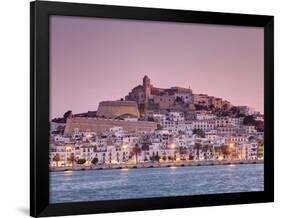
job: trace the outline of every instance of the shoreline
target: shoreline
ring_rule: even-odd
[[[188,161],[175,162],[149,163],[127,164],[114,164],[85,166],[81,166],[77,165],[73,167],[72,166],[62,167],[50,167],[49,170],[51,172],[75,171],[96,170],[108,170],[125,169],[123,170],[132,169],[154,168],[160,168],[179,167],[200,166],[207,166],[224,165],[257,164],[262,164],[265,162],[262,160],[220,160],[222,161],[216,160],[210,160],[208,161],[194,161],[186,162]]]

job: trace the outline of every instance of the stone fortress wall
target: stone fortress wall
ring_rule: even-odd
[[[76,117],[72,117],[67,119],[64,135],[69,136],[73,133],[75,128],[77,128],[81,131],[85,131],[89,130],[94,131],[98,133],[101,133],[105,131],[114,126],[118,126],[123,127],[124,130],[129,132],[134,131],[138,132],[139,131],[152,131],[156,129],[157,127],[157,123],[149,121],[128,121],[122,120],[108,119],[98,118]]]
[[[99,106],[97,112],[97,116],[99,117],[114,118],[119,117],[126,114],[132,116],[139,118],[140,116],[138,108],[137,102],[133,101],[103,101],[99,103]]]

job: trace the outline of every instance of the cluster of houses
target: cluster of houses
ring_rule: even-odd
[[[150,131],[125,131],[123,127],[119,126],[113,126],[107,130],[101,133],[95,132],[91,130],[80,130],[76,128],[71,135],[65,135],[61,132],[55,131],[51,134],[50,153],[50,167],[59,167],[72,166],[79,164],[87,166],[93,165],[134,164],[152,162],[179,162],[205,160],[252,160],[263,159],[263,132],[257,130],[254,125],[244,125],[244,117],[229,117],[231,116],[218,117],[209,111],[196,111],[194,118],[190,119],[182,112],[174,111],[163,113],[155,113],[151,118],[158,125],[157,129]],[[261,120],[261,116],[255,116],[256,119]],[[53,130],[62,127],[57,125]]]

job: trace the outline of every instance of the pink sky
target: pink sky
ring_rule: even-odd
[[[191,87],[194,93],[204,93],[228,100],[234,105],[248,105],[263,113],[263,71],[264,67],[263,28],[179,23],[140,21],[59,16],[51,16],[50,21],[50,118],[62,116],[65,111],[70,110],[77,113],[96,110],[99,102],[103,100],[116,100],[125,96],[132,88],[141,83],[144,75],[148,75],[151,79],[152,84],[157,87],[167,88],[172,86]]]

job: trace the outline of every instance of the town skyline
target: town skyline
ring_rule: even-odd
[[[51,20],[51,90],[50,109],[51,118],[60,117],[66,110],[71,110],[75,113],[85,112],[97,109],[99,102],[106,100],[117,100],[125,97],[132,88],[141,83],[141,79],[146,73],[157,87],[169,88],[175,86],[188,88],[190,86],[194,93],[210,95],[228,100],[234,105],[245,105],[253,108],[263,114],[263,48],[259,42],[263,40],[263,32],[261,28],[238,27],[226,27],[215,25],[173,24],[156,22],[134,21],[116,21],[108,19],[60,17],[55,15]],[[164,36],[154,37],[155,32],[168,33]],[[136,42],[137,38],[133,29],[144,39]],[[117,32],[112,38],[112,29]],[[208,38],[204,38],[204,33],[209,33]],[[172,43],[173,39],[177,39],[177,43]],[[124,65],[125,56],[128,63]],[[219,43],[226,48],[218,47]],[[183,43],[188,41],[187,46]],[[206,64],[199,63],[200,60]],[[194,36],[195,31],[198,37]],[[69,36],[66,41],[66,34]]]

